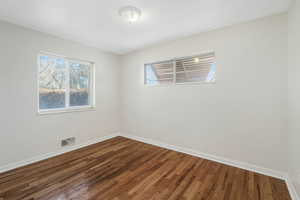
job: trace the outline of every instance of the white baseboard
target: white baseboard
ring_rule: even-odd
[[[191,155],[220,163],[251,171],[261,174],[277,178],[284,180],[286,180],[287,174],[287,173],[266,168],[247,163],[228,159],[213,155],[196,151],[191,149],[186,148],[168,144],[156,141],[151,139],[139,137],[134,135],[126,134],[122,134],[121,132],[121,136],[131,139],[154,145],[179,152],[185,153]]]
[[[289,177],[291,176],[287,176],[286,181],[287,186],[292,199],[293,200],[300,200],[299,196],[298,195],[295,187],[291,178]]]
[[[75,145],[58,151],[49,153],[32,158],[17,162],[6,165],[0,168],[0,173],[1,173],[17,168],[34,163],[40,161],[65,153],[87,146],[100,142],[110,139],[114,137],[120,136],[150,144],[164,148],[184,153],[198,157],[224,164],[255,172],[258,173],[277,178],[285,180],[291,196],[293,200],[300,200],[293,183],[287,173],[270,169],[243,162],[228,159],[217,156],[195,151],[195,150],[168,144],[161,142],[156,141],[151,139],[139,137],[134,135],[116,133],[112,134],[93,140],[91,140],[82,144]]]
[[[100,142],[116,137],[120,135],[119,133],[114,133],[116,134],[112,134],[99,138],[85,142],[86,143],[79,144],[65,148],[62,149],[58,151],[45,154],[41,155],[28,159],[13,163],[0,167],[0,173],[1,173],[14,169],[27,165],[40,161],[65,153],[84,147]]]
[[[213,161],[227,165],[233,166],[239,168],[265,175],[281,179],[285,181],[287,185],[289,192],[291,196],[292,200],[300,200],[300,199],[297,193],[294,185],[292,181],[289,177],[287,172],[283,172],[275,170],[257,166],[252,164],[247,163],[228,159],[217,156],[204,153],[195,151],[195,150],[168,144],[160,142],[147,138],[139,137],[134,135],[126,134],[121,133],[120,137],[121,136],[131,139],[150,144],[175,151],[184,153],[198,157]]]
[[[300,200],[300,199],[297,193],[294,185],[292,181],[289,177],[287,172],[283,172],[275,170],[257,166],[252,164],[247,163],[228,159],[217,156],[204,153],[195,151],[195,150],[190,149],[164,143],[153,140],[148,138],[144,138],[133,135],[125,134],[121,133],[121,136],[131,139],[150,144],[164,148],[184,153],[198,157],[213,161],[227,165],[233,166],[239,168],[265,175],[281,179],[285,181],[287,185],[289,192],[291,196],[292,200]]]

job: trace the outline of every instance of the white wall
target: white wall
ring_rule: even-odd
[[[60,143],[61,139],[73,136],[77,137],[77,143],[81,144],[93,139],[96,139],[119,131],[120,116],[119,111],[119,68],[119,57],[113,55],[108,53],[100,52],[99,50],[30,30],[0,21],[0,96],[0,166],[31,158],[43,154],[56,151],[61,150]],[[96,64],[96,110],[94,111],[72,113],[41,116],[37,115],[37,54],[41,51],[45,51],[80,59],[94,61]]]
[[[288,87],[289,95],[289,103],[288,101],[289,108],[289,156],[290,160],[289,165],[290,176],[293,180],[298,192],[300,197],[300,77],[299,79],[300,71],[300,0],[295,0],[291,7],[289,14],[289,89]]]
[[[261,166],[280,171],[287,171],[287,136],[286,106],[287,60],[287,16],[283,14],[206,33],[164,44],[157,45],[122,57],[121,63],[119,57],[98,50],[0,21],[0,62],[1,66],[0,81],[1,92],[0,115],[0,166],[31,158],[43,154],[60,150],[60,139],[75,136],[79,144],[122,130],[122,132],[156,140],[210,154]],[[37,111],[37,55],[41,50],[72,57],[96,62],[96,111],[39,116]],[[217,60],[217,84],[175,86],[148,87],[143,85],[143,67],[144,63],[203,53],[212,50],[216,52]],[[297,108],[296,75],[297,65],[290,65],[291,79],[290,97],[291,105]],[[299,19],[297,12],[292,10],[290,27],[292,43],[298,41],[296,25]],[[298,112],[290,112],[292,121],[290,143],[296,138]],[[289,151],[294,153],[291,158],[293,174],[298,167],[296,142]],[[295,50],[297,45],[289,45]],[[118,103],[122,98],[121,107]],[[292,60],[296,63],[295,55]],[[122,120],[122,127],[118,126]]]
[[[287,15],[284,14],[205,33],[168,43],[155,46],[123,56],[122,61],[122,91],[121,102],[122,113],[121,128],[122,132],[167,143],[226,158],[241,161],[275,170],[287,171],[287,164],[286,152],[287,146],[286,131],[287,127],[286,116],[286,109],[287,57]],[[159,61],[175,57],[190,56],[208,51],[215,51],[217,59],[217,84],[211,84],[176,86],[165,86],[151,87],[143,85],[143,67],[144,63]]]

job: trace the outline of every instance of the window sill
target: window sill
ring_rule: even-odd
[[[193,82],[179,83],[163,84],[153,84],[155,85],[145,84],[144,82],[144,86],[147,87],[167,87],[182,86],[194,86],[209,85],[215,85],[216,83],[216,81],[211,81],[209,82],[203,81],[199,82]]]
[[[40,110],[38,111],[38,115],[44,115],[59,114],[68,113],[79,112],[94,111],[96,110],[95,107],[91,107],[89,106],[87,107],[79,107],[75,108],[61,109],[54,109],[44,110]]]

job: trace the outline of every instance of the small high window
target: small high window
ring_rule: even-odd
[[[39,56],[38,78],[39,98],[39,103],[38,107],[40,113],[57,112],[62,112],[76,110],[88,109],[94,107],[94,89],[93,85],[94,71],[94,64],[90,62],[83,61],[44,54]]]
[[[210,83],[215,82],[216,70],[215,57],[215,53],[207,53],[209,54],[204,54],[197,56],[176,59],[160,62],[148,64],[145,64],[144,72],[145,74],[145,84],[148,85],[178,84],[197,83]]]

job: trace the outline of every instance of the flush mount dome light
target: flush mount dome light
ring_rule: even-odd
[[[125,6],[121,8],[120,7],[119,14],[119,15],[126,21],[130,23],[133,23],[139,20],[141,16],[141,10],[133,6]]]

